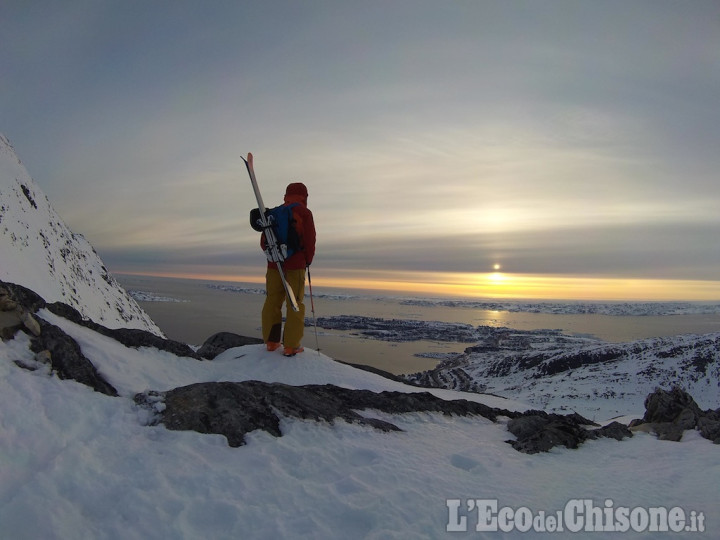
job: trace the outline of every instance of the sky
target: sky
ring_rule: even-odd
[[[310,1],[84,1],[4,0],[0,5],[0,132],[8,136],[26,167],[72,230],[87,237],[112,271],[263,280],[264,258],[247,216],[256,203],[241,157],[252,151],[265,205],[280,204],[287,183],[302,180],[308,187],[319,239],[312,277],[319,284],[494,297],[720,300],[720,3],[715,1],[625,0],[472,1],[374,0],[362,2]]]

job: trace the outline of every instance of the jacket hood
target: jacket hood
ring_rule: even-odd
[[[308,193],[307,187],[303,183],[297,182],[295,183],[291,183],[287,186],[285,195],[299,195],[303,196],[307,198]]]
[[[298,182],[296,183],[292,183],[287,186],[284,201],[286,203],[290,203],[299,202],[307,206],[308,192],[306,186],[302,183]]]

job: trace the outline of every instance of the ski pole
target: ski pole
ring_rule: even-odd
[[[316,350],[320,356],[320,349],[318,336],[316,316],[315,314],[314,301],[312,289],[312,284],[311,279],[310,268],[308,265],[307,270],[307,275],[308,279],[309,289],[311,304],[311,311],[313,318],[313,323],[316,342]]]

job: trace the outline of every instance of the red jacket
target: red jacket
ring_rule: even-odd
[[[289,270],[304,269],[312,263],[315,254],[316,236],[313,214],[307,207],[307,198],[300,195],[286,195],[284,199],[284,205],[289,205],[295,203],[300,203],[293,207],[292,212],[297,224],[297,228],[300,233],[300,240],[301,250],[297,252],[283,262],[283,270]],[[264,251],[266,246],[264,234],[261,237],[261,246]],[[273,268],[277,268],[277,264],[272,262],[268,262],[268,267]]]

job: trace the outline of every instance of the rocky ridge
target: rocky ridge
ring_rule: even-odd
[[[633,434],[627,426],[614,422],[602,427],[576,413],[563,415],[534,410],[520,412],[497,408],[462,399],[452,400],[441,399],[427,392],[376,392],[343,388],[333,385],[293,385],[255,381],[197,383],[162,392],[150,390],[136,394],[134,400],[138,406],[147,410],[150,425],[160,423],[173,430],[191,430],[224,435],[230,446],[242,446],[248,433],[260,428],[276,436],[282,436],[281,421],[284,417],[298,418],[331,424],[338,420],[364,425],[386,432],[401,430],[392,421],[363,415],[362,411],[378,411],[392,415],[420,412],[484,418],[493,422],[507,422],[507,429],[515,438],[507,441],[518,451],[528,453],[547,451],[556,446],[579,448],[584,441],[599,437],[609,437],[620,440]],[[0,296],[4,312],[13,316],[3,319],[2,334],[4,340],[12,340],[18,331],[30,335],[30,348],[35,354],[35,363],[15,362],[22,369],[33,370],[47,363],[61,379],[72,379],[108,396],[117,396],[118,392],[95,368],[75,340],[58,327],[47,322],[37,312],[43,308],[132,348],[150,347],[197,359],[209,360],[228,348],[258,341],[229,333],[215,334],[204,344],[206,358],[184,344],[161,338],[147,331],[110,329],[81,317],[73,307],[59,303],[48,303],[33,291],[11,283],[0,283]],[[648,398],[646,415],[630,427],[652,431],[664,439],[679,440],[686,429],[697,429],[702,436],[720,444],[720,410],[702,411],[687,393],[677,388],[669,391],[658,390]]]

